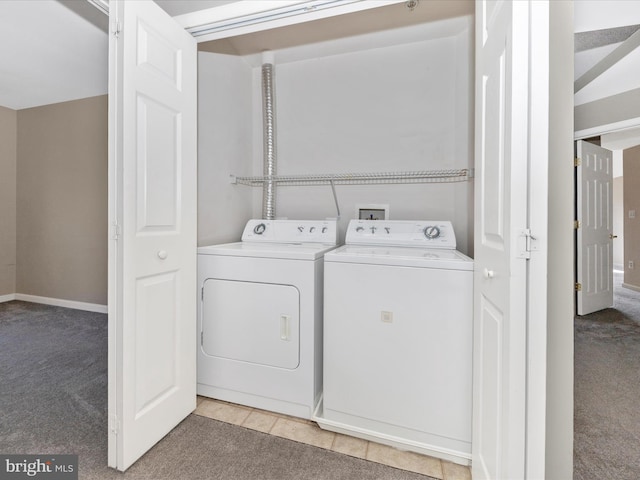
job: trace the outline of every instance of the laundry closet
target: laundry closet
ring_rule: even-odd
[[[263,175],[263,128],[261,68],[266,49],[274,65],[277,176],[292,176],[397,173],[419,172],[436,178],[417,178],[408,175],[392,181],[382,180],[356,181],[351,184],[312,184],[276,185],[275,218],[314,220],[339,217],[339,240],[343,240],[348,221],[358,216],[358,207],[374,205],[387,209],[390,220],[443,219],[452,221],[460,251],[473,257],[473,71],[474,2],[422,2],[413,12],[403,3],[307,23],[199,44],[198,65],[198,245],[238,241],[248,219],[262,216],[262,188],[249,186],[236,179]],[[454,179],[438,176],[441,171],[454,172]]]

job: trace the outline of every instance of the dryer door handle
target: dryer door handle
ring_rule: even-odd
[[[290,341],[290,325],[291,317],[288,315],[280,315],[280,339],[284,341]]]

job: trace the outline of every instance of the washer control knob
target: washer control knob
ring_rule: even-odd
[[[360,226],[359,225],[356,229],[356,232],[362,232],[364,229],[364,227]]]
[[[424,234],[427,239],[435,239],[439,237],[441,233],[439,227],[435,226],[428,226],[424,228]]]
[[[303,232],[304,231],[304,227],[302,226],[298,226],[297,228],[299,232]]]
[[[323,227],[322,229],[322,233],[326,233],[328,229],[328,227]]]
[[[385,230],[387,234],[390,234],[390,227],[384,227]]]
[[[372,234],[374,234],[377,229],[375,226],[371,226],[370,229]]]
[[[312,227],[314,226],[310,227],[309,232],[312,233],[315,231],[316,227]]]
[[[266,226],[264,223],[260,223],[254,227],[253,232],[258,235],[262,235],[265,231],[266,230]]]

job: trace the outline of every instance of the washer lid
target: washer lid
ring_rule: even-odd
[[[329,245],[317,243],[267,243],[238,242],[234,243],[206,246],[198,247],[198,255],[209,255],[262,258],[304,260],[315,260],[322,257],[326,252],[336,248],[334,245]]]
[[[411,247],[346,245],[325,254],[325,262],[356,263],[363,264],[400,266],[473,271],[473,259],[456,250],[444,249],[428,249]]]

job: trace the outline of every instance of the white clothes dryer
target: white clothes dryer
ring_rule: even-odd
[[[323,428],[356,436],[468,465],[471,457],[473,260],[457,251],[454,231],[450,222],[352,220],[348,227],[345,245],[325,255],[324,330],[324,394],[322,404],[314,418]]]
[[[337,221],[249,220],[240,242],[198,247],[198,284],[200,288],[198,307],[198,330],[197,391],[199,395],[309,419],[322,393],[322,322],[323,254],[337,246]]]

